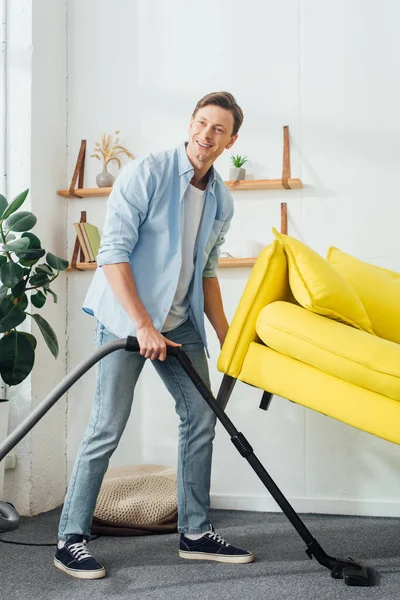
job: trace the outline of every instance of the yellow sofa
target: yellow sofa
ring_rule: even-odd
[[[354,586],[372,586],[379,580],[373,570],[351,559],[336,558],[328,555],[312,535],[256,456],[249,442],[230,420],[225,409],[235,384],[239,380],[263,390],[260,408],[267,409],[273,395],[277,395],[395,443],[400,444],[400,274],[363,262],[333,247],[329,248],[326,260],[297,239],[274,231],[276,240],[261,252],[253,268],[231,324],[218,360],[218,368],[224,375],[216,399],[201,383],[188,365],[184,367],[231,437],[232,442],[254,470],[304,541],[307,555],[330,569],[332,578],[343,578],[346,584]]]
[[[275,394],[395,443],[400,443],[400,274],[370,265],[332,247],[325,259],[294,238],[280,234],[274,230],[277,239],[261,252],[254,266],[230,327],[218,361],[218,368],[225,376],[217,399],[224,409],[236,379],[260,388],[266,392],[262,408],[267,408],[269,399]]]

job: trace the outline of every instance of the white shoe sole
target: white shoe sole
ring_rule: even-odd
[[[94,571],[84,571],[84,572],[68,568],[62,563],[55,558],[54,559],[54,563],[55,567],[73,577],[81,579],[87,579],[91,580],[95,579],[104,578],[105,576],[105,569],[98,570]]]
[[[179,550],[179,557],[184,559],[193,560],[209,560],[219,562],[235,564],[240,564],[253,562],[254,558],[253,554],[248,555],[228,556],[221,555],[217,554],[203,553],[197,553],[189,551],[185,551]]]

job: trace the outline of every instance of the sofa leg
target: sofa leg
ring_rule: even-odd
[[[269,408],[272,400],[273,394],[269,392],[265,391],[264,391],[259,408],[265,411],[267,411]]]
[[[221,408],[224,411],[229,400],[237,380],[237,379],[225,374],[222,381],[217,395],[216,402]]]
[[[221,406],[227,405],[225,401],[233,389],[236,379],[224,377],[219,395],[221,401],[217,402],[212,393],[201,378],[184,352],[178,348],[168,348],[168,354],[174,355],[193,383],[229,434],[232,442],[240,453],[248,462],[303,540],[307,546],[306,552],[310,559],[314,558],[322,565],[329,569],[333,578],[343,578],[346,584],[352,586],[374,586],[374,574],[371,570],[350,558],[342,559],[329,556],[322,548],[277,486],[255,454],[250,444],[242,433],[238,431]]]

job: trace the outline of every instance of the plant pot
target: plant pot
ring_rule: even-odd
[[[244,180],[245,178],[246,170],[243,168],[235,167],[231,167],[229,170],[229,178],[231,181],[234,180]]]
[[[0,399],[0,443],[4,441],[8,434],[9,407],[9,401],[5,399]],[[5,458],[0,462],[0,498],[2,497],[3,493],[4,478]]]
[[[106,166],[104,166],[102,172],[97,175],[96,180],[97,185],[101,188],[104,187],[112,187],[113,183],[114,183],[114,179],[113,175],[108,172]]]

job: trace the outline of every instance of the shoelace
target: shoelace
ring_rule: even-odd
[[[85,540],[82,542],[74,543],[68,545],[68,549],[76,560],[81,561],[88,558],[92,558],[91,554],[87,552],[86,544]]]
[[[214,532],[209,532],[208,535],[209,538],[214,540],[222,545],[229,546],[230,544],[225,541],[221,536]]]

